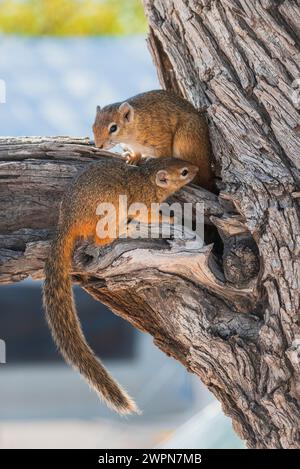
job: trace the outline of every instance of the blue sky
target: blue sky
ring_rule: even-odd
[[[90,38],[68,39],[40,38],[36,39],[28,38],[7,37],[3,36],[0,40],[1,53],[0,60],[0,79],[5,80],[7,97],[6,104],[0,104],[0,136],[51,135],[92,136],[91,128],[97,104],[103,105],[116,101],[125,99],[137,93],[159,87],[155,69],[144,37],[140,36],[125,38]]]

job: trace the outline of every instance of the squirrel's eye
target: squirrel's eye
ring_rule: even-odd
[[[118,125],[114,124],[110,126],[109,131],[111,133],[112,133],[116,132],[118,127],[116,126]]]
[[[187,169],[183,169],[181,173],[182,176],[185,177],[188,175],[188,170]]]

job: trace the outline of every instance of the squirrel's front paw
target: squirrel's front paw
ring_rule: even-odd
[[[128,151],[126,151],[122,153],[123,158],[125,159],[127,164],[132,165],[138,165],[138,164],[141,159],[141,154],[137,153],[135,153]]]

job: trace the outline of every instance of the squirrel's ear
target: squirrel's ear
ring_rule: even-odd
[[[132,122],[134,117],[134,110],[132,106],[127,102],[123,102],[119,107],[119,111],[123,117],[125,121],[130,122]]]
[[[156,175],[156,185],[163,188],[167,188],[168,187],[170,183],[169,174],[166,170],[159,170]]]
[[[98,105],[97,104],[96,111],[98,114],[101,110],[101,107]]]

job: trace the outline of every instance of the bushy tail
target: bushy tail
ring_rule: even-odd
[[[58,234],[52,243],[48,259],[45,264],[45,277],[43,297],[47,320],[56,344],[66,361],[79,371],[85,378],[90,385],[107,404],[110,407],[121,414],[126,414],[134,412],[139,412],[135,403],[117,383],[110,376],[102,364],[96,357],[86,341],[82,331],[79,319],[77,315],[72,290],[72,286],[69,274],[71,267],[72,254],[74,246],[74,237],[69,233],[64,234]]]

